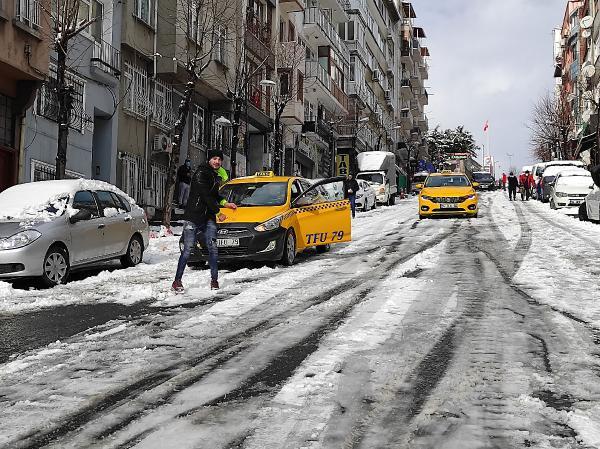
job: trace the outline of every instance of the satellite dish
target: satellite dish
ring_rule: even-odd
[[[592,27],[594,19],[594,17],[589,15],[584,17],[580,20],[580,27],[583,29],[588,29]]]
[[[595,69],[594,65],[588,62],[589,63],[584,64],[582,68],[582,73],[586,78],[590,78],[594,76],[595,74],[596,69]]]
[[[587,38],[591,37],[592,33],[590,29],[584,29],[582,32],[582,36],[583,38]]]

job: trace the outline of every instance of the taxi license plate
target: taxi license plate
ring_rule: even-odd
[[[228,247],[239,246],[239,238],[219,238],[221,239],[217,239],[217,247]]]
[[[441,209],[449,208],[453,208],[455,207],[454,204],[448,203],[441,203],[440,206]]]

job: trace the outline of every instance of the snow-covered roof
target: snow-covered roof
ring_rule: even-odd
[[[119,189],[111,184],[97,180],[74,179],[72,180],[57,180],[41,181],[19,184],[0,192],[0,219],[48,219],[52,216],[46,217],[46,210],[50,204],[58,210],[50,215],[61,215],[67,203],[61,200],[80,190],[106,190],[115,192],[134,205],[134,200],[125,194]]]

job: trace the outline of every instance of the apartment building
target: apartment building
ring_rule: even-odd
[[[47,7],[49,3],[36,0],[1,0],[0,5],[0,75],[0,191],[20,182],[26,182],[24,152],[26,134],[22,131],[26,121],[26,111],[34,101],[37,90],[48,74],[48,59],[50,36],[50,25]]]
[[[345,24],[340,24],[339,33],[350,51],[349,92],[350,99],[349,114],[338,127],[340,133],[337,152],[343,154],[349,154],[353,171],[357,168],[354,163],[357,152],[375,150],[392,151],[397,155],[397,164],[407,166],[409,156],[412,161],[427,157],[423,136],[429,130],[424,109],[428,102],[427,93],[424,83],[428,76],[427,60],[429,53],[423,42],[426,36],[423,28],[414,25],[416,15],[412,4],[407,2],[389,2],[381,0],[349,0],[346,6],[349,19]]]
[[[570,120],[564,120],[571,124],[566,136],[557,136],[558,141],[552,150],[552,157],[563,158],[581,158],[591,165],[600,164],[600,155],[598,149],[598,106],[600,102],[600,94],[598,88],[600,77],[600,62],[597,58],[600,54],[600,20],[597,16],[597,2],[590,0],[570,0],[566,5],[561,26],[555,33],[554,54],[555,61],[554,76],[557,80],[556,91],[557,104],[565,106],[570,112]]]
[[[118,117],[116,113],[120,97],[119,78],[121,73],[120,42],[121,4],[106,0],[81,1],[80,14],[86,14],[85,19],[96,18],[93,23],[70,41],[67,51],[67,70],[66,83],[73,88],[73,103],[68,138],[66,176],[100,180],[116,183]],[[27,112],[25,124],[26,138],[24,153],[24,181],[54,179],[58,136],[58,94],[56,80],[56,54],[53,50],[47,63],[48,75],[38,92],[35,102]]]

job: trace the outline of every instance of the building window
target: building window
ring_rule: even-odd
[[[152,16],[152,10],[153,4],[152,0],[135,0],[134,9],[134,16],[149,25],[153,25]]]
[[[192,115],[192,132],[191,141],[196,144],[200,145],[204,145],[204,109],[197,105],[194,105]]]
[[[225,65],[226,37],[227,33],[227,29],[221,26],[217,26],[214,32],[213,45],[213,59]]]
[[[279,79],[280,95],[285,96],[290,95],[291,86],[290,85],[290,72],[286,70],[280,70],[279,73]]]
[[[126,63],[125,62],[124,81],[124,109],[141,117],[146,117],[149,112],[149,94],[148,75],[146,70],[142,67]]]
[[[356,57],[354,56],[350,56],[349,78],[350,81],[355,81],[356,61]]]
[[[292,22],[290,21],[288,24],[288,41],[290,42],[294,42],[296,39],[296,35],[295,28]]]
[[[14,131],[15,133],[14,124],[14,103],[12,98],[0,94],[0,145],[10,147],[14,147]]]
[[[304,112],[305,118],[304,116],[305,121],[310,122],[315,121],[314,112],[314,105],[307,100],[304,103]]]
[[[53,121],[57,121],[59,113],[58,102],[57,70],[56,65],[51,63],[49,69],[48,80],[43,84],[38,93],[37,106],[37,114]],[[71,87],[73,96],[72,101],[72,108],[70,114],[70,127],[83,134],[85,125],[87,121],[85,111],[84,97],[85,83],[83,79],[72,73],[65,73],[65,81],[66,87]]]
[[[303,101],[304,81],[304,77],[303,73],[299,70],[297,72],[297,100],[302,101]]]
[[[102,41],[103,31],[102,21],[103,15],[103,4],[96,0],[92,0],[92,17],[96,19],[91,25],[90,33],[96,41]]]
[[[171,86],[160,80],[156,80],[154,89],[153,108],[152,122],[161,128],[168,130],[173,125],[174,121],[173,102],[172,98],[173,90]]]
[[[229,119],[230,118],[228,113],[224,113],[220,114],[213,114],[212,118],[212,122],[214,125],[212,139],[212,145],[214,148],[222,150],[224,153],[228,154],[232,144],[232,131],[231,126],[225,126],[216,124],[215,121],[218,117],[222,116]]]
[[[17,0],[17,6],[16,19],[32,28],[41,28],[40,17],[40,0]]]

